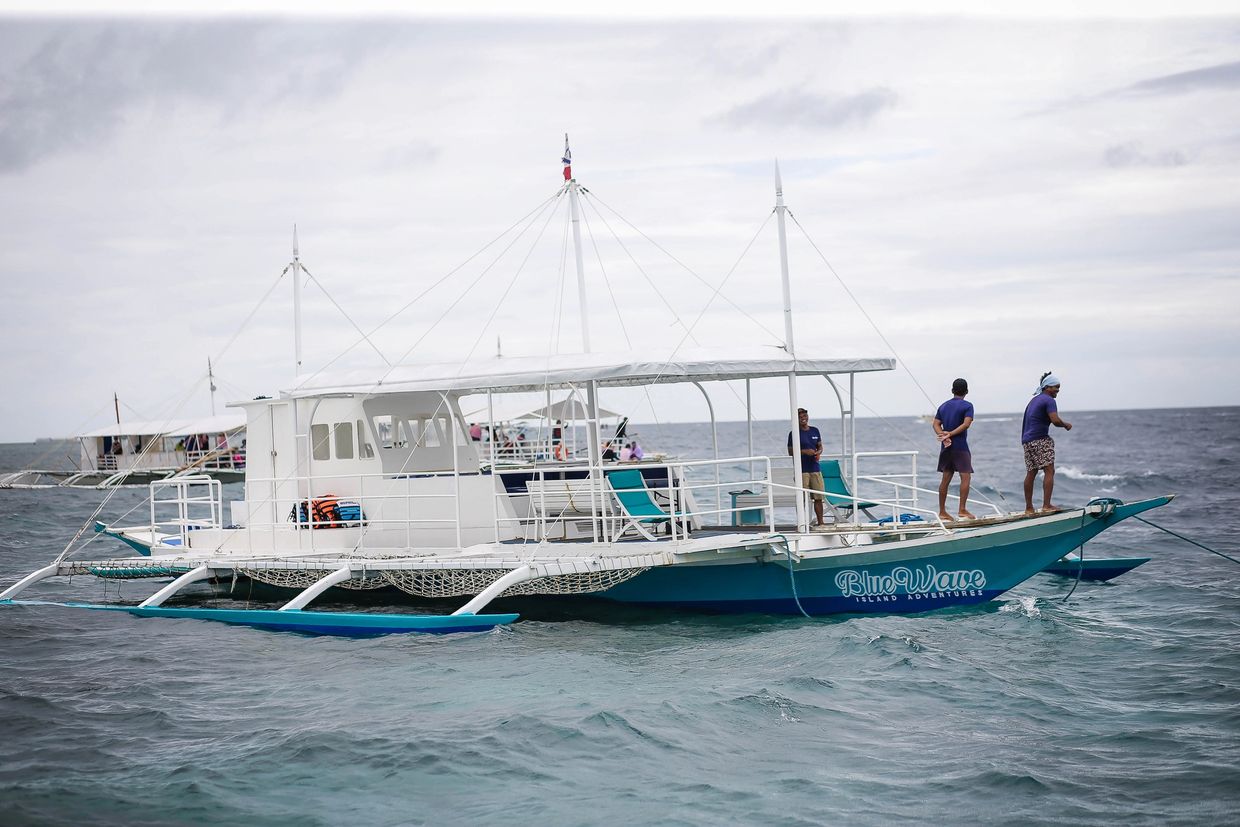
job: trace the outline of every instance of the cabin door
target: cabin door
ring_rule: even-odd
[[[298,482],[296,476],[297,461],[291,403],[275,403],[268,407],[269,417],[271,468],[270,496],[273,507],[273,522],[279,523],[292,511],[298,499]]]

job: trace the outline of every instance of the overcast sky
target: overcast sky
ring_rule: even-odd
[[[1021,410],[1044,369],[1063,377],[1063,410],[1240,403],[1240,20],[915,18],[644,21],[342,19],[38,18],[0,16],[0,381],[0,442],[66,434],[110,421],[113,390],[127,419],[207,414],[206,359],[218,359],[219,403],[286,388],[293,376],[292,289],[284,270],[298,224],[303,263],[359,327],[369,332],[463,262],[470,261],[373,337],[388,359],[446,359],[467,353],[529,355],[580,348],[576,286],[562,200],[536,212],[560,187],[563,133],[570,132],[576,177],[591,191],[585,202],[587,288],[594,350],[728,344],[776,344],[783,340],[772,170],[778,156],[791,212],[936,403],[965,375],[980,413]],[[797,349],[821,355],[891,355],[795,223],[789,226]],[[360,339],[353,326],[312,282],[305,289],[305,369],[315,371]],[[933,410],[904,370],[860,381],[861,410],[901,416]],[[632,409],[635,420],[704,420],[705,409],[669,394],[658,411]],[[782,417],[779,386],[761,394],[759,416]],[[831,407],[820,381],[801,392],[811,405]],[[335,366],[379,361],[363,344]],[[734,395],[722,394],[720,417],[741,416]],[[513,224],[525,230],[469,258]],[[235,339],[243,321],[273,284],[272,294]]]

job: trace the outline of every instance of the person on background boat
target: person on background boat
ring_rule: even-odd
[[[477,423],[470,423],[469,428],[469,433],[471,441],[480,442],[482,439],[482,426]]]
[[[563,428],[562,421],[557,419],[552,429],[552,448],[553,458],[557,460],[567,460],[567,455],[563,440]]]
[[[1024,491],[1027,515],[1034,515],[1033,488],[1038,471],[1043,470],[1043,513],[1059,510],[1052,502],[1055,467],[1055,448],[1053,439],[1049,435],[1049,428],[1052,424],[1070,431],[1073,426],[1059,417],[1056,400],[1061,383],[1059,378],[1049,371],[1042,375],[1039,390],[1027,406],[1024,414],[1022,428],[1022,444],[1027,472],[1024,481]]]
[[[941,446],[937,469],[942,474],[939,486],[939,517],[945,520],[953,519],[946,509],[946,501],[951,480],[956,473],[960,473],[959,517],[966,519],[977,519],[966,509],[972,472],[971,453],[967,441],[967,431],[974,420],[974,406],[964,398],[969,393],[966,379],[956,378],[952,386],[953,397],[938,407],[932,424]]]
[[[611,461],[617,459],[617,454],[611,441],[607,441],[603,443],[601,458],[604,460]]]
[[[825,485],[821,471],[820,460],[823,449],[823,444],[819,430],[809,424],[808,411],[798,407],[799,437],[800,441],[802,488],[813,492],[816,525],[824,526],[824,499]],[[792,442],[792,432],[788,437],[787,449],[789,455],[793,455]]]
[[[645,455],[644,451],[637,440],[634,440],[631,444],[631,449],[632,459],[635,461],[639,461],[643,459]]]
[[[624,462],[629,462],[632,458],[632,449],[631,444],[624,444],[619,451],[619,461]]]

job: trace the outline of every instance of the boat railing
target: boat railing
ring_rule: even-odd
[[[526,541],[541,542],[579,538],[611,543],[628,533],[634,522],[666,531],[672,539],[683,538],[693,528],[739,524],[739,514],[753,506],[723,505],[723,489],[739,486],[770,487],[770,457],[761,456],[707,460],[664,462],[628,462],[598,467],[579,462],[503,468],[501,473],[525,478],[524,493],[515,493],[497,486],[496,497],[514,500],[514,514],[508,515],[497,505],[495,512],[497,537],[516,533]],[[645,492],[633,488],[639,498],[645,496],[667,516],[629,514],[606,476],[626,469],[640,472]],[[760,469],[757,474],[735,478],[736,469]],[[770,529],[774,531],[773,506],[768,495],[767,511]],[[727,480],[721,480],[720,470],[732,471]]]
[[[182,546],[188,545],[188,533],[196,530],[222,527],[222,483],[205,475],[195,475],[161,480],[149,483],[151,532],[179,536]]]

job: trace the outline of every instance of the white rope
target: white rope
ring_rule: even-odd
[[[630,222],[613,208],[591,193],[583,188],[583,191],[590,195],[611,212],[621,221],[696,279],[702,284],[708,288],[712,286],[707,280]],[[721,297],[734,309],[777,341],[782,343],[782,336],[767,328],[764,324],[726,296]]]
[[[312,282],[319,288],[332,304],[346,319],[362,338],[389,367],[391,363],[377,346],[373,342],[370,338],[357,324],[344,309],[331,295],[323,284],[315,277],[310,272],[303,264],[301,268],[307,275]]]
[[[934,407],[935,403],[918,380],[911,370],[907,362],[903,359],[844,281],[835,270],[815,243],[790,210],[787,210],[789,216],[839,284],[883,342],[897,359],[902,367],[930,405]]]

